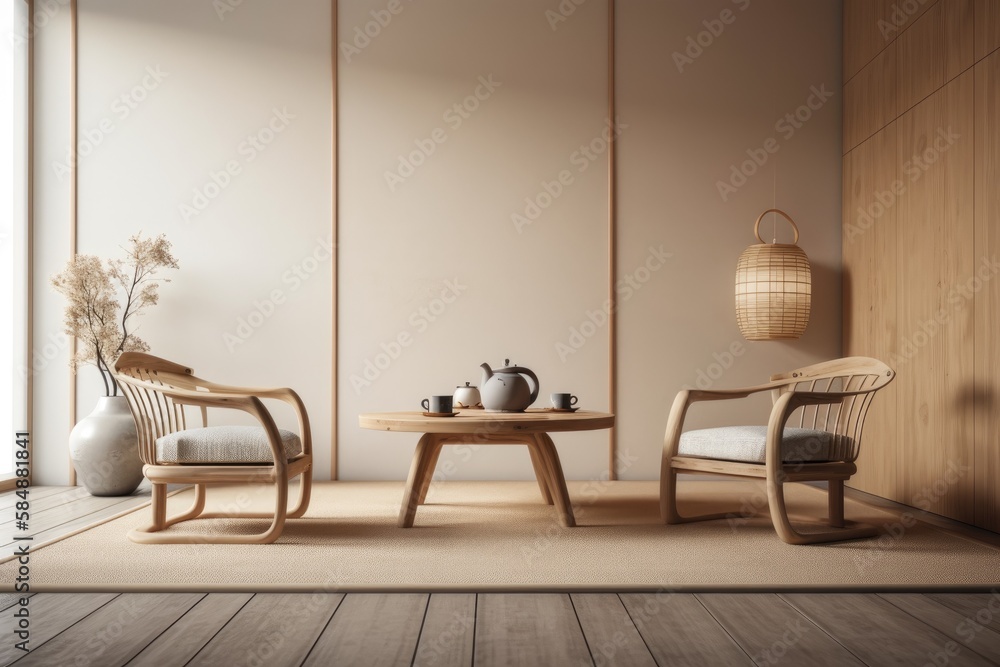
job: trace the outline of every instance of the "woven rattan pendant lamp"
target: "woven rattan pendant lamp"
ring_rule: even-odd
[[[797,339],[802,335],[808,324],[811,306],[811,267],[806,253],[798,246],[799,232],[795,223],[789,215],[780,209],[772,208],[761,214],[755,223],[754,233],[759,243],[750,246],[739,256],[735,286],[735,301],[738,325],[744,337],[751,341],[768,340]],[[793,244],[765,243],[760,234],[760,223],[771,212],[782,215],[792,225],[795,234]]]

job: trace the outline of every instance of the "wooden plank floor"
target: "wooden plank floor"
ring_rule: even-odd
[[[100,497],[91,496],[83,487],[30,487],[28,496],[29,508],[29,529],[26,534],[16,531],[15,518],[16,504],[20,499],[13,491],[0,494],[0,554],[11,553],[15,543],[13,539],[15,535],[24,534],[32,536],[35,547],[67,535],[75,531],[104,521],[120,513],[142,506],[150,501],[150,492],[148,483],[144,482],[135,492],[128,496]]]
[[[28,604],[31,634],[28,654],[15,648],[13,640],[15,601],[6,600],[0,612],[0,665],[98,665],[105,667],[149,665],[386,666],[527,666],[822,665],[925,665],[976,666],[1000,664],[1000,595],[844,594],[828,595],[780,594],[345,594],[51,594],[32,595]]]
[[[1000,594],[600,594],[275,594],[227,593],[199,594],[98,593],[92,594],[39,594],[29,597],[30,653],[15,648],[17,596],[0,593],[0,665],[170,666],[175,665],[373,665],[400,666],[613,665],[650,667],[672,665],[1000,665]],[[147,488],[125,498],[94,498],[78,487],[32,487],[30,531],[38,541],[58,537],[148,502]],[[0,494],[0,547],[16,534],[13,515],[16,499],[13,493]]]

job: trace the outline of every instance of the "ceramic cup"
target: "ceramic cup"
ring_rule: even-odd
[[[578,401],[577,396],[567,393],[552,393],[550,396],[552,406],[557,409],[564,409],[562,410],[570,409],[575,406]]]
[[[424,411],[439,414],[451,414],[453,411],[453,397],[450,395],[435,395],[423,400],[421,404]]]

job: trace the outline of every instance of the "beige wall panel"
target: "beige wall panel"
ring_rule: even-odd
[[[1000,532],[1000,352],[997,348],[997,337],[1000,330],[1000,281],[995,273],[986,272],[990,278],[975,298],[976,340],[976,364],[975,368],[978,403],[976,409],[976,524]],[[976,255],[994,263],[993,272],[1000,255],[1000,180],[1000,53],[995,53],[976,65],[975,73],[976,155],[975,161],[976,205]]]
[[[974,61],[974,0],[940,0],[898,37],[897,44],[897,82],[898,90],[897,111],[900,115],[972,65]]]
[[[63,301],[49,287],[49,276],[62,270],[70,256],[70,180],[64,171],[56,171],[55,166],[65,164],[67,150],[71,144],[68,96],[71,85],[71,13],[68,4],[53,3],[46,12],[38,14],[38,28],[34,35],[34,156],[33,181],[34,189],[33,326],[34,359],[25,371],[33,374],[34,411],[32,441],[32,483],[36,485],[65,485],[69,483],[68,434],[73,425],[69,418],[69,339],[63,332]]]
[[[295,387],[311,415],[318,478],[329,470],[330,450],[331,265],[328,247],[331,230],[331,21],[329,0],[229,4],[188,0],[166,3],[153,0],[79,0],[79,140],[92,145],[79,159],[79,251],[106,257],[117,257],[129,236],[141,230],[147,236],[167,234],[181,269],[164,273],[159,303],[140,318],[137,332],[157,354],[192,366],[199,375],[231,384]],[[78,375],[78,414],[90,413],[102,386],[95,370],[89,366]],[[249,417],[235,411],[216,411],[210,417],[214,424],[248,421]],[[64,411],[64,405],[40,401],[40,422]],[[277,405],[274,412],[281,425],[294,428],[294,414]],[[51,250],[63,254],[65,246],[61,241]]]
[[[897,49],[895,41],[880,53],[857,75],[845,84],[843,104],[844,132],[843,144],[845,153],[859,145],[895,119],[897,115],[896,87]]]
[[[834,93],[840,90],[840,49],[835,29],[841,18],[840,2],[790,2],[750,3],[744,12],[734,2],[632,0],[619,3],[618,103],[625,129],[619,152],[620,271],[623,275],[636,271],[652,247],[664,246],[674,257],[628,300],[622,303],[619,338],[620,446],[638,461],[622,478],[657,478],[668,409],[677,391],[685,386],[723,388],[756,383],[777,372],[841,355],[840,278],[840,103],[835,93],[790,135],[781,131],[785,115],[794,112],[822,87]],[[814,270],[813,312],[809,328],[800,340],[787,342],[746,342],[738,330],[734,307],[734,280],[738,256],[753,240],[755,217],[775,203],[793,216],[801,228],[800,246],[808,253]],[[764,395],[757,400],[719,402],[693,409],[689,421],[691,427],[740,423],[766,423],[771,401]],[[705,25],[732,10],[732,21],[700,56],[679,68],[676,58]],[[749,159],[772,137],[779,147],[759,168]],[[734,192],[718,187],[744,168],[750,175]],[[789,227],[778,222],[778,239],[792,239]],[[770,241],[773,227],[770,218],[763,227]]]
[[[896,227],[897,203],[902,187],[897,168],[896,127],[894,122],[844,157],[844,233],[843,237],[844,345],[844,355],[871,356],[889,363],[896,357],[897,321],[896,247],[897,243]],[[897,498],[897,460],[899,443],[896,426],[898,382],[894,382],[878,394],[867,417],[857,475],[851,479],[850,486],[887,498]]]
[[[974,254],[973,175],[974,152],[973,75],[971,69],[901,117],[897,123],[898,159],[906,189],[899,201],[898,221],[899,321],[896,367],[900,384],[898,417],[900,500],[964,522],[974,521],[973,370],[974,336],[973,302],[966,285],[981,262]]]
[[[565,17],[533,0],[470,2],[448,0],[408,3],[357,54],[347,47],[366,44],[356,36],[372,19],[370,3],[348,0],[340,5],[340,317],[340,462],[342,479],[404,479],[418,438],[412,435],[360,430],[356,416],[362,412],[418,409],[421,398],[450,392],[465,381],[480,385],[480,363],[501,366],[505,358],[533,369],[542,381],[538,406],[546,406],[552,391],[572,391],[585,409],[608,409],[608,329],[602,311],[608,290],[607,195],[607,147],[602,138],[607,112],[607,27],[605,3],[585,3]],[[446,447],[437,471],[442,479],[529,479],[533,472],[524,447],[473,447]],[[607,469],[607,431],[555,436],[568,478],[599,478]]]
[[[976,0],[975,11],[975,58],[977,62],[1000,47],[1000,0]]]

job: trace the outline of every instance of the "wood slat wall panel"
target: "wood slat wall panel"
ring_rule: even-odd
[[[973,78],[971,69],[905,114],[897,121],[897,158],[906,187],[898,202],[898,257],[899,303],[899,353],[895,365],[900,381],[897,425],[900,444],[898,463],[900,501],[969,523],[974,521],[973,369],[973,303],[961,290],[974,273],[973,167],[974,163]]]
[[[895,82],[897,53],[896,44],[893,43],[879,54],[874,60],[844,86],[844,150],[845,154],[866,140],[895,119],[897,114],[897,87]]]
[[[974,0],[940,0],[906,30],[901,33],[897,41],[897,113],[903,113],[967,69],[974,63]]]
[[[883,4],[883,13],[886,23],[883,28],[889,39],[896,39],[921,17],[941,2],[946,0],[874,0]]]
[[[985,57],[1000,47],[1000,0],[976,0],[975,17],[975,58],[977,62]]]
[[[885,0],[844,0],[843,19],[845,36],[850,35],[850,40],[845,39],[845,45],[843,57],[843,76],[845,81],[850,80],[872,61],[871,60],[895,38],[895,28],[886,23],[890,4]]]
[[[843,183],[843,241],[844,349],[846,355],[870,356],[890,363],[897,355],[896,206],[903,184],[899,178],[896,157],[896,127],[893,123],[845,156]],[[896,422],[899,381],[882,390],[876,397],[867,418],[858,463],[858,473],[848,482],[852,487],[887,498],[898,499],[897,472],[898,444]]]
[[[975,427],[976,501],[975,524],[994,531],[1000,531],[1000,351],[997,347],[997,337],[1000,332],[1000,278],[994,273],[975,297],[975,384],[977,391],[976,422]],[[975,235],[976,255],[992,262],[1000,259],[1000,140],[1000,52],[996,52],[975,66]],[[987,269],[984,277],[992,275]]]

